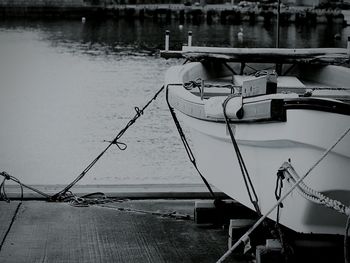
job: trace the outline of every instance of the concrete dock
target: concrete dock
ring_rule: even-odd
[[[203,218],[211,220],[221,216],[217,213],[213,214],[209,207],[205,209],[199,206],[203,202],[208,204],[213,201],[205,199],[114,199],[114,201],[82,207],[73,206],[69,203],[47,202],[43,200],[28,200],[22,201],[0,202],[0,263],[48,262],[52,263],[101,262],[105,263],[117,262],[215,262],[227,251],[229,242],[235,242],[229,232],[228,226],[223,223],[203,222]],[[306,239],[299,239],[293,243],[299,243],[292,260],[287,262],[344,262],[342,241],[338,244],[325,238],[311,242]],[[285,262],[281,254],[266,254],[266,249],[259,245],[255,251],[261,250],[260,255],[265,258],[256,259],[258,263],[264,263],[268,262],[277,263]],[[244,255],[239,251],[235,252],[224,262],[253,262],[255,249]],[[241,208],[237,207],[233,209],[237,217],[243,214]],[[197,213],[201,212],[201,221],[194,217],[195,206]],[[243,232],[238,235],[233,236],[236,241]],[[261,237],[255,236],[252,240]]]
[[[229,244],[235,242],[248,228],[244,227],[240,229],[235,226],[237,222],[255,221],[257,219],[254,213],[214,188],[215,196],[223,201],[215,207],[213,201],[203,185],[158,185],[82,186],[78,185],[71,189],[78,197],[88,193],[100,192],[89,199],[90,206],[83,202],[48,202],[45,198],[24,188],[24,200],[20,202],[21,192],[17,185],[7,185],[6,190],[7,197],[11,198],[11,202],[0,201],[0,263],[43,262],[55,263],[96,262],[216,262],[227,250]],[[293,254],[289,262],[344,262],[344,241],[342,236],[335,237],[311,235],[307,236],[290,232],[283,232],[288,244],[293,246]],[[234,252],[226,262],[250,262],[255,257],[257,263],[273,262],[278,263],[284,262],[284,257],[263,245],[272,235],[261,228],[250,235],[252,248],[247,254],[243,255],[243,249]],[[51,195],[57,192],[62,186],[36,186],[35,188]]]
[[[227,231],[221,228],[201,227],[195,224],[193,220],[177,219],[173,217],[161,216],[160,214],[174,212],[192,217],[195,200],[171,200],[159,199],[157,200],[131,200],[109,203],[104,206],[74,207],[66,203],[51,203],[43,201],[14,201],[10,203],[0,202],[0,242],[2,242],[0,252],[0,262],[4,263],[39,262],[95,262],[216,262],[227,248]],[[234,259],[230,262],[247,262],[243,259]]]

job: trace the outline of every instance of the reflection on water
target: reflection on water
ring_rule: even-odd
[[[28,30],[38,32],[44,41],[48,41],[53,45],[59,45],[67,47],[74,53],[77,49],[86,51],[96,55],[115,53],[130,54],[130,52],[138,52],[151,55],[158,49],[163,47],[165,29],[171,31],[171,49],[180,49],[182,44],[186,42],[187,33],[190,29],[193,32],[194,45],[220,46],[243,47],[275,47],[276,31],[275,24],[267,25],[263,23],[252,24],[246,23],[239,25],[204,24],[198,25],[187,24],[181,25],[177,22],[172,22],[171,24],[161,23],[156,23],[147,20],[142,22],[138,20],[132,21],[123,20],[89,21],[83,23],[78,20],[55,20],[43,21],[12,20],[8,21],[3,21],[0,30]],[[280,30],[281,38],[281,47],[293,47],[297,48],[310,47],[345,47],[350,30],[339,24],[299,25],[292,24],[291,26],[282,25]],[[243,41],[240,40],[237,35],[240,30],[241,27],[244,33]],[[342,38],[338,40],[334,38],[335,34],[340,34]]]
[[[107,144],[102,141],[112,139],[134,114],[134,106],[142,107],[162,85],[165,71],[171,66],[182,62],[177,60],[165,60],[158,57],[157,52],[163,45],[163,34],[166,29],[171,30],[171,48],[179,49],[182,43],[186,42],[187,30],[193,30],[193,45],[252,47],[272,47],[275,42],[274,26],[267,28],[263,24],[253,25],[183,25],[182,27],[175,23],[168,25],[155,24],[149,21],[89,21],[83,24],[79,21],[69,20],[35,21],[15,20],[2,22],[0,26],[0,169],[7,171],[27,183],[34,184],[58,184],[67,183],[83,170]],[[163,94],[128,131],[121,140],[129,145],[127,150],[121,153],[116,147],[112,148],[80,183],[85,184],[154,183],[196,183],[200,181],[188,161],[167,109]],[[329,26],[322,25],[314,27],[302,27],[290,26],[281,28],[281,47],[342,47],[346,45],[347,28],[342,28],[338,25]],[[241,26],[243,30],[243,39],[239,40],[237,36]],[[335,40],[332,36],[337,33],[341,34],[342,40]]]

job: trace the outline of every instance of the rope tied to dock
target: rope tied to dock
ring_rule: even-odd
[[[4,178],[0,186],[0,200],[10,201],[6,193],[5,187],[5,183],[7,180],[11,180],[15,182],[21,186],[21,200],[23,197],[23,187],[31,190],[43,196],[49,201],[58,201],[69,202],[75,206],[86,206],[86,204],[106,202],[106,197],[102,202],[100,197],[99,201],[90,199],[89,196],[97,193],[90,194],[86,196],[79,197],[74,195],[70,190],[77,182],[81,180],[98,161],[106,152],[112,145],[116,145],[118,149],[123,151],[127,149],[127,144],[123,142],[119,141],[126,131],[143,115],[145,110],[153,101],[157,99],[158,96],[165,88],[164,84],[145,105],[141,109],[138,107],[134,107],[135,113],[134,117],[130,119],[130,120],[123,129],[119,131],[119,132],[114,139],[108,141],[104,140],[104,142],[110,143],[79,175],[69,184],[63,189],[57,193],[52,196],[40,191],[33,187],[27,185],[21,182],[16,178],[12,176],[5,172],[0,173]]]
[[[98,192],[92,193],[81,196],[77,196],[72,193],[71,191],[67,191],[66,197],[61,201],[66,202],[70,205],[74,207],[87,207],[95,205],[99,205],[104,204],[116,202],[120,203],[125,201],[125,199],[116,199],[107,197],[106,193]]]
[[[110,204],[97,204],[99,207],[111,209],[124,212],[131,212],[135,213],[148,214],[156,216],[159,216],[163,218],[171,218],[177,220],[190,220],[194,219],[190,216],[192,215],[179,213],[176,211],[167,212],[165,211],[158,211],[160,210],[154,211],[146,210],[142,209],[138,209],[129,207],[120,207],[114,206]]]
[[[218,263],[224,262],[231,254],[246,238],[248,236],[270,215],[275,208],[279,206],[282,202],[288,195],[292,193],[292,192],[311,172],[333,149],[349,132],[350,131],[350,127],[348,127],[336,140],[322,155],[309,169],[304,175],[297,180],[294,184],[266,213],[258,219],[254,225],[240,238],[237,241],[217,262]],[[347,233],[349,227],[347,223],[347,227],[346,231]],[[347,241],[347,236],[345,238]]]
[[[20,202],[19,202],[15,211],[13,215],[10,223],[5,233],[4,234],[0,244],[0,253],[4,244],[16,218],[23,201],[23,187],[27,185],[22,184],[16,177],[12,176],[6,172],[4,171],[0,173],[0,175],[4,177],[2,182],[0,186],[0,200],[2,200],[8,203],[10,203],[10,199],[7,195],[5,189],[5,182],[10,180],[20,185],[21,193],[20,198]]]
[[[10,200],[7,195],[5,189],[5,182],[8,180],[10,180],[20,185],[21,191],[21,201],[23,198],[23,189],[26,188],[31,190],[47,198],[51,198],[49,197],[51,196],[31,186],[25,184],[15,177],[11,175],[6,172],[1,172],[0,175],[4,177],[4,178],[0,186],[0,201],[1,199],[9,202]]]
[[[192,164],[196,170],[203,182],[206,186],[212,197],[215,201],[214,204],[219,201],[207,180],[205,178],[200,171],[197,165],[196,160],[191,148],[183,131],[179,121],[177,118],[174,108],[170,105],[169,98],[169,87],[172,86],[183,86],[183,84],[177,84],[168,84],[166,87],[166,101],[175,125],[180,136],[180,138],[183,144],[189,159]]]
[[[6,191],[5,185],[6,181],[10,181],[10,180],[15,182],[20,185],[21,191],[21,201],[23,198],[23,186],[21,182],[15,177],[11,176],[11,175],[4,171],[0,173],[1,176],[3,176],[3,180],[1,184],[0,185],[0,200],[4,200],[5,202],[10,203],[10,198],[8,198]]]
[[[145,110],[153,101],[157,99],[158,96],[165,88],[164,84],[155,94],[145,105],[141,110],[138,106],[134,108],[136,112],[133,118],[130,119],[130,120],[123,129],[119,131],[119,132],[114,139],[110,141],[105,141],[110,143],[109,144],[90,164],[74,179],[74,180],[63,189],[61,191],[50,197],[50,201],[60,201],[64,199],[67,192],[79,181],[86,175],[89,171],[99,160],[107,151],[112,145],[117,145],[118,149],[123,151],[127,148],[127,144],[119,141],[119,140],[130,127],[136,122],[138,118],[142,116]]]
[[[236,140],[229,122],[229,119],[227,115],[227,105],[229,101],[233,98],[232,96],[228,96],[223,103],[222,107],[226,125],[229,132],[229,135],[236,154],[239,165],[241,172],[246,188],[250,200],[258,215],[261,216],[261,213],[260,208],[258,203],[259,201],[253,184],[251,179],[247,168],[243,158]]]

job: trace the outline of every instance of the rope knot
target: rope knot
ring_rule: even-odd
[[[285,178],[284,171],[285,173],[285,168],[279,168],[279,170],[277,172],[277,176],[280,180],[284,180]]]
[[[139,117],[142,115],[143,115],[143,110],[140,110],[139,107],[134,107],[135,110],[138,118]]]
[[[201,80],[202,79],[198,78],[195,80],[190,80],[190,81],[183,84],[184,88],[187,90],[191,90],[195,88],[199,88],[200,90],[201,84]]]
[[[10,180],[11,178],[11,177],[7,172],[3,171],[2,173],[1,171],[1,175],[7,180]]]
[[[285,173],[285,169],[284,167],[280,167],[277,173],[276,185],[275,190],[275,194],[276,200],[278,200],[282,197],[281,196],[283,185],[283,181],[285,178],[284,171]],[[280,203],[279,207],[283,208],[283,203]]]
[[[102,140],[105,142],[109,142],[108,143],[116,145],[119,149],[120,150],[124,151],[127,147],[127,144],[122,142],[119,142],[118,139],[114,139],[113,141],[106,140]]]

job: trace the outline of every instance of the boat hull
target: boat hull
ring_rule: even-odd
[[[350,126],[350,104],[339,100],[300,96],[293,91],[242,99],[243,118],[230,116],[230,124],[258,197],[258,203],[262,213],[267,213],[277,202],[275,195],[277,173],[282,164],[289,161],[301,178],[306,173]],[[193,62],[170,68],[165,76],[165,83],[168,88],[167,98],[170,106],[175,109],[178,119],[188,127],[197,166],[208,182],[237,201],[254,210],[248,194],[237,158],[224,118],[218,114],[223,108],[219,102],[213,116],[208,114],[208,102],[218,96],[230,96],[226,94],[201,97],[183,87],[183,84],[198,79],[209,81],[214,79],[232,77],[232,73],[217,63],[208,64],[197,62]],[[283,206],[280,210],[279,223],[296,232],[306,233],[344,235],[347,216],[334,210],[312,202],[306,199],[295,189],[283,202]],[[311,188],[333,199],[340,201],[346,206],[350,206],[350,136],[348,133],[311,172],[303,181]],[[301,65],[294,68],[291,76],[299,79],[311,87],[328,85],[327,90],[331,89],[331,93],[348,86],[350,69],[336,66],[305,67]],[[288,191],[292,185],[286,178],[283,182],[282,195]],[[276,220],[276,210],[269,215],[271,220]],[[296,81],[286,85],[295,90]],[[239,76],[252,75],[249,70]],[[277,81],[277,89],[281,86],[280,77]],[[238,69],[232,63],[236,73]],[[207,92],[212,92],[208,87]]]
[[[286,122],[241,123],[231,124],[236,139],[259,199],[259,203],[262,213],[266,213],[276,202],[275,192],[277,176],[277,171],[284,162],[289,160],[300,176],[304,175],[309,169],[349,126],[350,120],[348,115],[304,109],[292,109],[287,111]],[[199,169],[210,183],[247,207],[253,209],[244,182],[236,155],[225,123],[202,120],[177,112],[178,117],[189,127],[195,155]],[[344,234],[344,228],[347,220],[346,216],[333,210],[311,202],[305,199],[297,192],[293,191],[283,203],[283,207],[280,211],[280,223],[285,226],[295,231],[303,233],[332,234]],[[345,205],[349,205],[350,195],[350,182],[349,178],[350,162],[350,135],[347,135],[308,176],[304,181],[310,187],[332,198],[342,201]],[[282,194],[290,189],[291,185],[285,179]],[[268,216],[275,221],[276,211]]]

